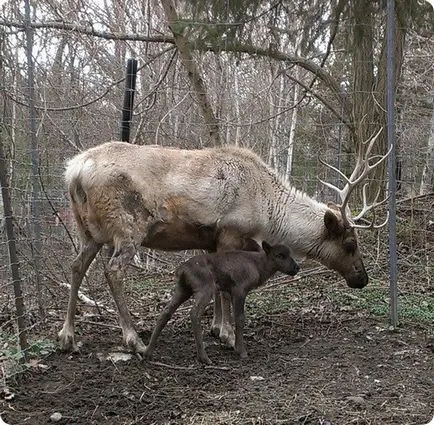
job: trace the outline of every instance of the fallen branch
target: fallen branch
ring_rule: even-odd
[[[186,367],[174,365],[167,364],[160,362],[153,361],[149,361],[150,364],[157,366],[165,367],[170,369],[181,370],[192,370],[201,369],[205,368],[206,369],[217,370],[230,371],[234,369],[226,366],[213,366],[215,365],[199,366],[198,367],[192,366]]]
[[[89,298],[85,294],[80,291],[78,291],[78,298],[86,305],[99,308],[103,308],[107,311],[109,312],[113,312],[113,310],[107,308],[102,304]],[[67,288],[71,291],[71,285],[65,282],[61,282],[59,286]]]
[[[304,278],[315,275],[325,274],[331,271],[322,267],[318,267],[301,273],[294,277],[290,278],[285,275],[272,280],[273,283],[261,287],[256,291],[260,293],[269,291],[291,283],[296,282]]]
[[[192,370],[197,369],[193,366],[186,367],[180,366],[167,364],[160,362],[153,361],[149,361],[150,364],[157,366],[159,366],[171,369],[180,370]]]

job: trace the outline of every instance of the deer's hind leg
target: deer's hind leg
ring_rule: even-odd
[[[71,267],[72,273],[72,283],[69,297],[67,313],[62,329],[59,333],[58,337],[61,349],[65,351],[79,351],[75,341],[74,330],[74,320],[78,295],[79,289],[83,279],[90,265],[101,248],[102,244],[95,242],[92,238],[88,238],[82,241],[80,251],[76,258],[74,260]]]

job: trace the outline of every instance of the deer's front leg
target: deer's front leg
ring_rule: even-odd
[[[219,336],[220,340],[229,346],[233,348],[235,345],[235,334],[231,323],[232,319],[231,308],[231,298],[229,294],[225,292],[220,292],[221,307],[221,311],[222,317]]]
[[[232,299],[235,324],[235,347],[234,345],[235,352],[239,354],[241,358],[247,358],[247,351],[245,346],[244,337],[245,315],[244,311],[245,305],[245,295],[234,295]]]

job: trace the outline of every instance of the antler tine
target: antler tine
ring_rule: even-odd
[[[378,190],[373,202],[371,205],[368,205],[367,198],[367,190],[368,182],[363,187],[362,191],[363,205],[362,210],[357,216],[353,217],[353,221],[359,220],[369,211],[385,203],[389,198],[388,196],[378,203],[377,200],[381,192],[381,189]],[[374,225],[376,217],[375,210],[373,210],[373,217],[372,222],[368,225],[360,225],[354,224],[353,227],[366,229],[367,228],[373,228],[378,229],[385,226],[387,224],[389,216],[389,212],[387,212],[387,216],[385,221],[379,225]]]
[[[366,177],[371,171],[385,161],[388,156],[389,156],[393,149],[393,144],[391,146],[386,154],[382,156],[373,164],[369,164],[369,160],[368,155],[373,146],[372,141],[369,145],[366,153],[363,160],[360,161],[361,166],[362,170],[357,178],[354,180],[348,179],[350,180],[346,185],[342,191],[343,194],[345,194],[344,198],[342,201],[342,207],[344,207],[348,204],[349,198],[354,188],[358,186]],[[379,132],[374,136],[373,141],[375,141],[378,136],[380,132]],[[370,209],[379,205],[374,204]],[[364,187],[364,193],[366,193],[365,185]],[[353,171],[352,176],[356,173]],[[364,215],[368,210],[363,212]],[[355,169],[357,169],[357,164]],[[378,193],[376,198],[378,198]]]
[[[353,228],[364,229],[378,229],[382,228],[387,225],[389,218],[389,213],[387,210],[386,217],[386,218],[384,222],[378,225],[376,225],[374,224],[375,220],[375,210],[373,213],[374,217],[372,222],[368,225],[353,224],[352,226]]]
[[[336,186],[330,183],[324,181],[320,179],[320,182],[324,184],[327,187],[333,190],[338,194],[342,202],[341,209],[342,216],[345,220],[347,214],[346,213],[346,208],[348,201],[349,195],[352,191],[351,187],[352,183],[350,179],[341,171],[337,168],[331,165],[320,159],[320,163],[337,173],[345,180],[346,184],[343,189],[340,189]]]
[[[348,182],[348,184],[354,185],[358,185],[369,173],[371,171],[383,162],[385,161],[388,156],[389,156],[393,149],[393,145],[391,145],[391,146],[386,154],[380,157],[380,159],[373,164],[369,164],[369,158],[365,158],[363,162],[363,169],[359,176],[354,180]],[[376,156],[371,158],[371,159],[376,157]]]
[[[320,179],[318,180],[327,187],[335,191],[340,195],[341,191],[341,189],[340,189],[336,186],[330,183],[324,181]]]
[[[343,178],[346,184],[342,190],[333,185],[322,181],[325,185],[338,193],[341,199],[342,213],[345,214],[346,209],[350,196],[354,189],[369,173],[373,169],[382,163],[387,157],[391,153],[392,146],[389,150],[386,155],[382,157],[372,165],[369,164],[369,156],[375,143],[384,128],[381,128],[370,140],[363,142],[364,144],[369,143],[364,156],[360,155],[357,160],[354,170],[349,178],[341,171],[337,168],[320,159],[320,163],[339,174]]]
[[[374,135],[371,139],[367,139],[369,140],[363,142],[363,144],[365,144],[369,143],[367,148],[365,152],[365,158],[367,158],[371,151],[377,139],[381,133],[383,129],[383,127],[376,133],[378,134]]]
[[[368,183],[365,183],[362,190],[362,194],[363,206],[362,210],[357,216],[353,217],[353,221],[359,220],[369,211],[375,206],[377,206],[376,202],[380,193],[380,190],[378,190],[372,205],[368,205],[367,198],[367,190]]]
[[[387,211],[386,214],[386,218],[384,222],[378,225],[373,225],[373,227],[371,228],[378,229],[382,228],[386,226],[389,220],[389,211]]]
[[[368,146],[365,151],[364,155],[362,154],[358,155],[355,167],[349,179],[347,179],[348,182],[348,180],[352,182],[356,178],[360,175],[360,171],[367,162],[369,165],[369,158],[368,158],[375,143],[377,139],[381,133],[383,129],[382,127],[373,137],[361,143],[365,146],[368,142]]]
[[[336,172],[348,183],[350,183],[350,179],[341,171],[337,168],[332,165],[327,163],[321,159],[319,159],[320,163],[327,167]],[[335,187],[337,190],[336,186],[333,185],[325,182],[322,182],[327,185],[326,186],[330,187],[330,185]],[[338,191],[341,191],[339,188]]]
[[[377,140],[383,129],[382,127],[374,136],[362,143],[366,148],[364,152],[360,151],[358,153],[355,167],[349,179],[345,174],[335,167],[320,159],[321,164],[336,172],[345,182],[345,186],[341,189],[334,185],[320,180],[325,186],[335,191],[340,196],[341,202],[340,208],[343,219],[349,221],[360,220],[368,211],[372,210],[387,201],[387,197],[380,202],[377,202],[381,190],[378,191],[372,204],[368,206],[367,197],[367,184],[364,185],[362,190],[363,200],[363,207],[361,212],[355,217],[350,220],[348,217],[349,211],[348,204],[350,196],[356,187],[364,180],[370,172],[384,162],[395,146],[391,146],[385,155],[376,155],[370,156],[373,148]],[[388,214],[385,222],[380,225],[375,225],[375,211],[373,211],[373,220],[368,226],[360,225],[354,225],[354,227],[363,228],[380,228],[386,225],[388,221]],[[375,161],[372,165],[369,161]]]

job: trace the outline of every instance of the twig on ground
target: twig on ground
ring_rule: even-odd
[[[113,312],[113,310],[108,309],[104,307],[104,305],[103,304],[93,300],[88,297],[83,293],[80,290],[78,293],[78,298],[86,305],[99,308],[104,308],[109,312]],[[60,287],[65,287],[71,290],[71,285],[65,282],[60,282]]]
[[[328,273],[331,271],[322,267],[318,267],[301,273],[295,277],[289,278],[287,276],[283,276],[272,280],[276,283],[272,283],[259,288],[256,292],[266,292],[280,287],[283,285],[292,284],[290,283],[296,282],[304,278],[311,276]]]
[[[197,368],[193,366],[186,367],[175,365],[166,364],[161,362],[151,361],[148,362],[151,364],[157,366],[159,366],[171,369],[180,370],[193,370]]]
[[[232,371],[233,369],[233,368],[226,366],[218,366],[208,365],[203,367],[206,369],[217,370],[229,371]]]
[[[202,366],[197,367],[195,366],[183,367],[185,366],[172,365],[154,361],[149,361],[150,364],[157,366],[165,367],[170,369],[181,370],[195,370],[200,368],[200,369],[204,368],[205,369],[217,370],[230,371],[234,369],[226,366],[216,366],[212,365]]]

